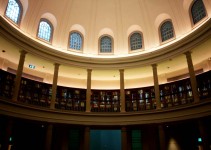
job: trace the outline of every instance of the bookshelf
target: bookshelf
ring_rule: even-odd
[[[167,108],[181,105],[190,103],[194,101],[190,82],[189,78],[168,83],[159,85],[160,91],[161,108]],[[18,101],[24,103],[39,106],[45,107],[49,107],[52,95],[52,85],[45,83],[36,81],[22,77],[20,86],[19,91]],[[145,87],[129,89],[125,89],[125,104],[127,112],[136,111],[140,111],[156,109],[156,101],[155,97],[154,86]],[[55,108],[58,109],[76,111],[85,111],[86,105],[86,89],[73,88],[69,87],[57,86],[56,101]],[[120,90],[91,90],[91,112],[120,112],[121,105],[120,104]],[[15,75],[5,71],[0,70],[0,97],[6,99],[12,99],[14,82],[15,80]],[[197,86],[199,94],[201,101],[211,97],[211,71],[202,73],[196,76],[197,82]]]
[[[183,104],[187,104],[188,103],[193,102],[193,96],[191,87],[190,83],[189,78],[188,79],[184,79],[179,81],[165,84],[160,85],[160,92],[161,108],[166,108]]]
[[[0,70],[0,96],[1,96],[8,99],[12,99],[14,87],[15,75],[2,70]]]
[[[154,87],[143,87],[145,88],[130,89],[126,89],[125,91],[126,107],[126,111],[137,111],[148,110],[155,109],[156,107],[155,95],[154,91]]]
[[[56,107],[56,108],[61,109],[71,110],[76,111],[85,111],[86,105],[86,90],[84,89],[71,88],[67,87],[58,86],[57,89]]]
[[[92,90],[91,93],[91,112],[120,112],[120,91],[118,90]]]

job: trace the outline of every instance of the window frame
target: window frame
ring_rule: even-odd
[[[205,15],[206,13],[205,18],[204,16],[201,20],[194,24],[193,19],[192,12],[192,8],[195,2],[195,0],[193,0],[190,5],[189,10],[189,14],[192,27],[194,27],[200,24],[205,20],[209,17],[208,16],[206,8],[204,4],[203,0],[201,0],[204,6],[205,10]]]
[[[67,49],[71,51],[82,53],[83,51],[84,41],[84,37],[82,33],[80,31],[76,30],[73,30],[69,32],[68,37],[68,43],[67,47],[69,47]],[[70,36],[72,33],[76,33],[80,34],[82,42],[81,47],[81,49],[79,50],[70,48]]]
[[[49,20],[45,18],[41,18],[38,24],[37,32],[36,37],[38,39],[41,41],[46,42],[44,43],[52,44],[53,38],[54,29],[53,25]],[[40,22],[42,22],[42,21],[46,22],[50,25],[51,29],[50,41],[48,41],[39,37],[38,35]]]
[[[174,25],[171,19],[165,19],[167,20],[163,20],[160,24],[158,29],[160,44],[162,44],[160,45],[165,44],[171,41],[175,40],[176,36],[175,32]],[[173,37],[167,40],[163,41],[162,40],[161,28],[162,26],[165,22],[171,22],[173,31]]]
[[[140,31],[134,31],[133,33],[132,31],[128,37],[128,45],[129,53],[139,52],[144,50],[144,42],[143,33]],[[142,48],[141,49],[131,50],[131,46],[130,39],[133,34],[136,34],[134,33],[139,33],[141,35],[142,39]]]
[[[10,18],[6,15],[7,9],[9,2],[9,0],[8,0],[6,8],[4,12],[4,14],[5,18],[6,18],[13,24],[19,27],[21,23],[23,12],[23,7],[21,2],[19,1],[21,0],[13,0],[16,1],[17,4],[18,2],[19,8],[19,14],[18,18],[17,23],[15,22]]]
[[[105,34],[101,35],[98,39],[98,54],[103,55],[110,55],[114,54],[114,40],[112,36],[108,34]],[[104,36],[105,38],[106,36],[110,38],[111,40],[111,49],[112,47],[111,52],[101,52],[100,47],[101,49],[101,40]]]

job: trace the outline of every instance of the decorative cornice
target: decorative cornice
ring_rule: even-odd
[[[44,107],[38,107],[17,102],[13,102],[6,100],[0,99],[0,114],[8,116],[20,118],[40,121],[56,123],[61,123],[81,125],[108,125],[106,126],[113,125],[111,126],[118,125],[137,125],[144,124],[159,123],[176,121],[180,121],[190,119],[196,119],[202,117],[211,116],[211,99],[204,100],[203,102],[189,104],[176,107],[168,108],[169,109],[152,110],[140,112],[134,112],[114,113],[104,112],[106,113],[82,112],[78,112],[62,110],[46,108]]]
[[[27,52],[39,57],[59,64],[63,64],[73,66],[84,68],[88,68],[92,65],[92,69],[111,69],[111,68],[115,69],[124,68],[139,67],[158,63],[173,57],[175,57],[186,52],[186,51],[190,51],[196,46],[202,43],[211,37],[211,18],[207,18],[206,22],[199,28],[185,37],[170,45],[151,52],[138,55],[134,55],[132,56],[128,55],[127,57],[107,58],[96,58],[90,57],[80,56],[59,51],[44,45],[40,43],[25,35],[11,25],[4,17],[0,16],[0,34],[9,41],[16,45]]]

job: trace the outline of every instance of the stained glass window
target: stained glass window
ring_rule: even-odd
[[[106,36],[105,36],[101,38],[100,41],[100,52],[103,53],[111,53],[112,51],[112,39],[110,37]]]
[[[77,33],[78,32],[74,32],[70,34],[69,43],[70,41],[69,46],[69,48],[77,50],[81,50],[82,48],[82,38],[81,34]]]
[[[194,4],[192,5],[191,12],[194,25],[195,24],[205,17],[206,15],[206,11],[202,0],[195,0]]]
[[[163,42],[170,39],[174,37],[174,33],[173,26],[171,22],[172,21],[167,21],[162,24],[160,29],[162,42]]]
[[[5,15],[15,23],[18,24],[20,21],[22,8],[20,2],[17,0],[9,0],[8,3],[6,10]]]
[[[131,50],[135,50],[143,48],[142,47],[142,35],[139,33],[133,33],[130,37],[130,46]]]
[[[51,41],[52,33],[52,26],[48,21],[42,20],[44,21],[40,21],[39,26],[38,32],[38,36],[39,38],[49,42]]]

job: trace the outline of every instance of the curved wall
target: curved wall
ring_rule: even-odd
[[[54,49],[62,51],[66,53],[72,54],[72,51],[67,50],[69,33],[73,30],[73,26],[77,25],[81,27],[76,29],[84,35],[83,54],[75,54],[85,56],[98,57],[98,41],[99,37],[102,33],[111,35],[114,39],[114,56],[119,57],[128,55],[128,32],[140,31],[143,33],[144,45],[144,51],[139,51],[140,54],[156,50],[163,46],[160,42],[158,30],[160,23],[167,19],[172,20],[176,36],[174,41],[175,41],[191,33],[195,27],[199,26],[201,23],[194,26],[191,23],[189,12],[189,8],[191,5],[191,0],[170,2],[166,0],[157,0],[147,1],[135,0],[131,1],[123,0],[122,1],[116,0],[103,1],[99,0],[88,0],[85,2],[81,0],[76,1],[72,0],[67,0],[63,3],[46,0],[40,0],[36,1],[23,1],[23,17],[19,28],[27,35],[41,43],[46,44],[40,41],[36,38],[38,25],[41,18],[45,18],[51,21],[54,27],[54,29],[52,45],[47,44],[47,46],[53,47]],[[209,0],[203,0],[207,11],[207,15],[202,22],[210,17],[211,4],[210,4]],[[1,5],[0,14],[4,17],[4,12],[7,5],[7,0],[0,0]],[[162,7],[156,7],[161,4],[162,2]],[[108,29],[110,30],[103,30]]]

